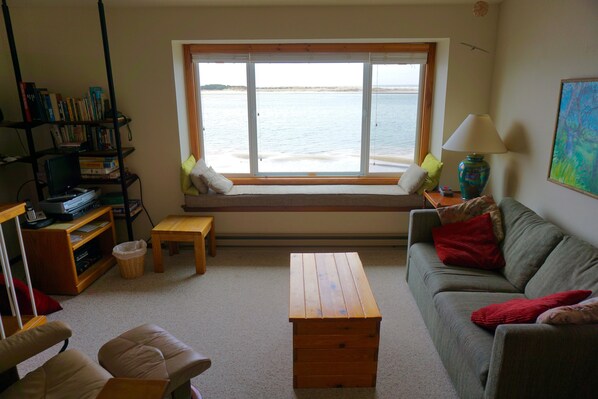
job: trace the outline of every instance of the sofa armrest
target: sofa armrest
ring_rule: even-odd
[[[514,324],[510,325],[501,325],[496,329],[484,398],[539,398],[543,397],[558,398],[571,398],[592,397],[598,390],[598,336],[598,325],[576,325],[556,326],[541,324]]]
[[[441,224],[439,217],[435,209],[417,209],[410,212],[409,228],[408,233],[407,261],[405,278],[408,279],[409,273],[409,260],[410,262],[409,250],[412,245],[419,242],[433,242],[432,233],[432,228],[442,225]]]
[[[20,332],[0,341],[0,373],[5,371],[49,348],[71,337],[72,332],[69,326],[65,323],[58,321],[54,321],[31,329]]]
[[[408,247],[419,242],[432,242],[432,228],[442,225],[435,209],[419,209],[410,211]]]

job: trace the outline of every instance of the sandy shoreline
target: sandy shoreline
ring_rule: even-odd
[[[256,92],[360,92],[363,90],[359,87],[269,87],[265,88],[257,88]],[[407,87],[395,87],[373,88],[372,93],[394,94],[418,94],[418,87],[405,86]],[[202,91],[207,94],[224,94],[246,92],[246,88],[241,86],[232,86],[222,89],[217,89],[201,88]]]

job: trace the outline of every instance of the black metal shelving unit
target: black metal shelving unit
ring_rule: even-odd
[[[8,163],[21,162],[27,162],[31,164],[37,193],[39,200],[44,200],[44,184],[36,178],[39,171],[37,160],[43,156],[74,151],[54,149],[36,151],[33,133],[33,129],[39,126],[47,124],[68,125],[91,125],[109,127],[114,130],[116,145],[116,150],[95,151],[84,151],[78,152],[84,156],[117,156],[119,164],[120,179],[94,179],[84,180],[84,184],[113,185],[119,185],[125,206],[125,214],[123,218],[118,218],[125,221],[127,229],[127,234],[129,241],[134,240],[132,223],[138,214],[132,216],[128,205],[129,201],[128,188],[139,179],[137,175],[126,173],[124,158],[135,150],[131,147],[122,147],[119,128],[129,123],[131,119],[124,119],[118,113],[112,70],[104,7],[102,0],[98,0],[98,9],[106,69],[111,110],[108,120],[101,121],[53,122],[37,121],[27,122],[26,112],[23,105],[25,100],[20,89],[20,84],[23,80],[21,73],[9,9],[6,0],[2,0],[2,8],[15,77],[16,86],[20,102],[22,121],[18,122],[10,122],[4,121],[0,123],[0,127],[20,129],[25,131],[29,155]]]

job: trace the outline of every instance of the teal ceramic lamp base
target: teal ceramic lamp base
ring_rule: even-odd
[[[472,199],[480,196],[488,180],[490,169],[489,164],[484,159],[484,155],[474,154],[470,154],[460,163],[458,168],[459,172],[459,181],[462,199]]]

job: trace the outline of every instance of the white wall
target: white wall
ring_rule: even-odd
[[[498,8],[493,4],[487,17],[479,18],[472,16],[470,5],[450,6],[295,7],[223,8],[110,8],[106,10],[117,97],[120,110],[133,118],[135,153],[127,160],[130,168],[142,177],[145,204],[156,222],[168,214],[179,213],[183,198],[179,188],[180,143],[178,133],[180,127],[177,115],[172,40],[305,40],[402,39],[441,40],[438,69],[445,77],[438,81],[432,130],[433,153],[441,155],[440,146],[469,112],[488,112]],[[95,7],[63,8],[62,7],[11,7],[24,78],[69,96],[80,95],[90,85],[106,85],[97,14]],[[294,232],[334,232],[338,233],[363,232],[396,234],[407,231],[407,214],[375,213],[349,215],[345,213],[269,214],[217,214],[219,231],[223,233],[249,232],[261,233],[293,226]],[[462,156],[446,154],[443,183],[456,185],[456,166]],[[149,225],[142,216],[134,224],[139,237],[149,237]],[[459,42],[472,43],[489,50],[490,54],[470,51]],[[15,103],[16,93],[0,93],[1,103]],[[0,79],[12,79],[12,73],[8,70]],[[0,56],[5,57],[7,50],[3,41]]]
[[[493,83],[491,113],[510,153],[494,156],[492,160],[493,193],[497,197],[512,196],[572,234],[576,234],[593,244],[598,246],[598,199],[574,191],[547,181],[558,105],[561,79],[573,78],[598,77],[598,2],[594,0],[506,0],[501,4],[495,69]]]

